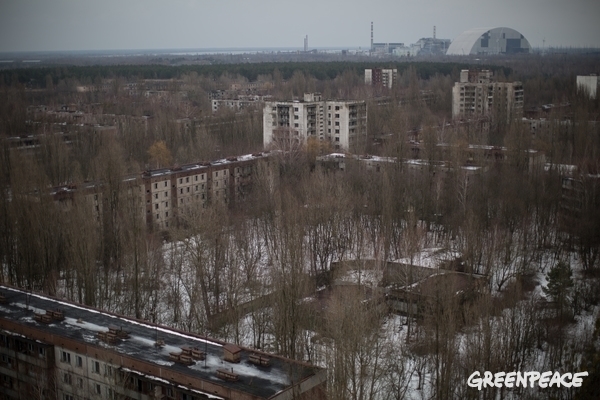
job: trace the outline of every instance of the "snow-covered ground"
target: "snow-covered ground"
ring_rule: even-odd
[[[219,264],[214,249],[201,239],[195,238],[164,244],[160,252],[159,276],[147,276],[156,280],[156,287],[144,306],[146,315],[165,325],[202,334],[208,333],[205,304],[214,309],[225,310],[273,292],[274,282],[286,268],[280,267],[288,255],[281,252],[281,238],[267,235],[257,223],[243,239],[232,233],[222,237],[225,249]],[[466,376],[475,368],[483,372],[490,365],[472,365],[474,346],[482,346],[486,339],[500,350],[510,352],[515,340],[526,348],[518,355],[520,369],[544,371],[557,368],[557,349],[547,343],[547,327],[538,320],[533,328],[529,327],[540,304],[547,297],[541,288],[548,286],[547,274],[560,260],[571,264],[576,285],[584,281],[581,262],[575,253],[560,253],[532,248],[519,231],[515,233],[513,247],[499,247],[500,236],[492,232],[487,234],[479,264],[474,266],[479,272],[488,273],[490,294],[499,299],[519,276],[528,276],[534,284],[533,289],[514,305],[493,315],[472,320],[469,325],[457,329],[449,343],[454,353],[451,363],[453,384],[459,387],[453,394],[465,394]],[[393,392],[401,398],[414,399],[430,398],[435,392],[435,360],[430,351],[414,350],[430,339],[421,321],[408,321],[405,317],[391,314],[384,317],[372,342],[358,347],[357,356],[366,368],[349,373],[372,386],[376,399],[388,400]],[[319,259],[328,269],[332,261],[377,259],[383,254],[390,254],[390,261],[434,269],[461,256],[467,247],[462,237],[440,243],[437,228],[422,234],[412,246],[412,253],[393,258],[394,250],[384,251],[378,224],[371,222],[360,227],[350,224],[345,235],[350,238],[345,249],[334,248]],[[273,304],[242,314],[240,318],[210,333],[215,338],[273,352],[277,351],[277,338],[272,319],[274,311]],[[580,343],[590,343],[600,307],[595,305],[575,316],[575,321],[565,328],[561,354],[563,371],[570,367],[574,373],[579,367],[584,349]],[[297,337],[302,359],[327,368],[332,380],[340,366],[340,347],[320,334],[301,327]],[[382,282],[383,270],[351,268],[336,278],[336,284],[357,284],[375,288]],[[316,248],[307,235],[303,241],[303,250],[299,262],[303,273],[310,272],[316,257],[311,251]],[[122,303],[131,306],[130,294],[122,290],[121,298],[115,297],[113,311],[123,313]],[[201,295],[202,285],[207,289],[207,300]],[[518,398],[517,394],[509,391],[505,398]],[[310,297],[298,300],[298,305],[310,301]],[[511,332],[511,324],[524,327]],[[153,301],[157,306],[152,310],[148,309]],[[66,321],[77,327],[77,321]],[[487,329],[494,333],[485,337]],[[426,232],[420,223],[417,229]],[[378,349],[374,355],[372,346]]]

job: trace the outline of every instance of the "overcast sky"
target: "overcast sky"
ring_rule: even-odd
[[[374,22],[374,42],[401,42],[408,44],[416,42],[420,37],[432,37],[433,25],[437,25],[437,37],[453,39],[463,31],[472,28],[505,26],[518,30],[529,40],[532,47],[541,46],[544,38],[547,46],[598,46],[600,41],[600,0],[360,0],[168,0],[0,0],[0,52],[17,51],[216,48],[255,47],[302,47],[304,36],[309,35],[309,47],[367,47],[370,42],[370,21]]]

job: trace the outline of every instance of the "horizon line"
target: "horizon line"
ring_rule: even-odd
[[[92,53],[96,52],[100,53],[111,52],[159,52],[176,51],[180,52],[185,51],[204,51],[218,50],[227,51],[256,50],[280,49],[299,50],[303,50],[304,46],[248,46],[246,47],[239,46],[235,47],[187,47],[179,48],[175,47],[171,48],[148,48],[126,49],[78,49],[46,50],[4,50],[0,51],[0,54],[15,54],[19,53],[23,54],[28,53],[66,53],[79,52]],[[370,48],[370,45],[362,46],[353,45],[349,46],[340,45],[338,46],[315,46],[308,49],[310,50],[317,50],[321,49],[326,50],[328,49],[333,50],[355,49]]]

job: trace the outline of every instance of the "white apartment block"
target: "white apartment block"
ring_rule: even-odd
[[[587,76],[577,76],[576,81],[578,93],[584,91],[588,95],[590,99],[595,99],[597,94],[598,84],[599,83],[597,75],[591,75]]]
[[[506,114],[507,119],[514,118],[522,113],[524,92],[523,87],[521,82],[494,82],[492,72],[488,70],[477,71],[471,70],[461,70],[460,82],[456,82],[453,88],[453,117],[469,116],[476,115],[487,115],[495,111],[499,111]]]
[[[350,150],[358,147],[366,142],[367,132],[367,109],[365,101],[324,101],[318,93],[304,94],[304,101],[280,102],[266,102],[263,111],[263,143],[266,148],[272,146],[283,150],[287,150],[306,145],[307,140],[312,137],[322,142],[328,142],[336,150]]]
[[[373,69],[365,69],[365,84],[369,84],[377,86],[381,86],[390,89],[393,87],[397,80],[397,69],[387,69],[375,68]]]

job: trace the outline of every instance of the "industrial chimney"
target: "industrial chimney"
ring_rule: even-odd
[[[371,44],[370,51],[373,52],[373,22],[371,22]]]

